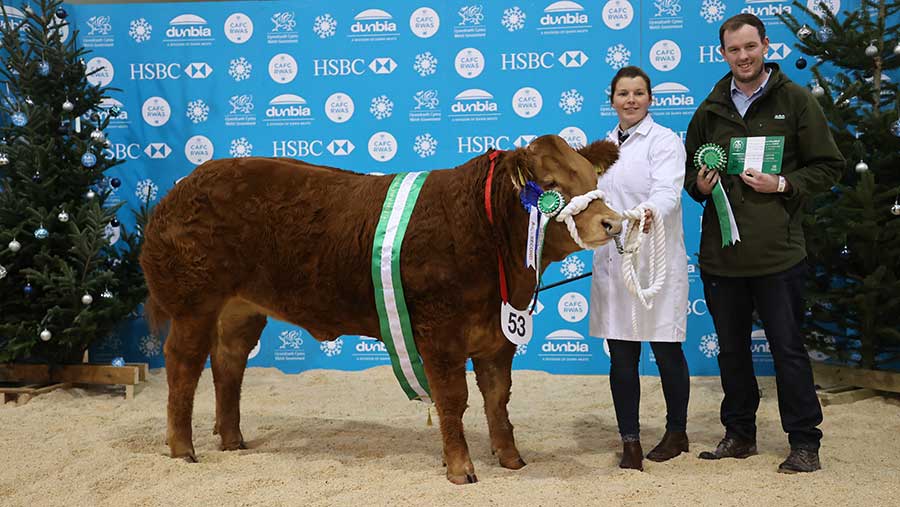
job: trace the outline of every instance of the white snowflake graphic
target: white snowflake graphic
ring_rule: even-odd
[[[699,346],[700,352],[706,357],[710,359],[718,356],[720,350],[718,340],[716,334],[708,334],[701,337],[701,342]]]
[[[328,38],[334,36],[336,32],[337,23],[331,14],[326,13],[315,18],[313,29],[314,33],[322,39]]]
[[[380,120],[391,117],[394,105],[394,104],[385,94],[372,99],[370,107],[370,113],[373,114],[376,119]]]
[[[158,187],[151,179],[145,179],[137,182],[135,194],[142,203],[156,200],[158,193]]]
[[[252,65],[244,56],[230,60],[228,74],[236,81],[242,81],[247,79],[251,76]]]
[[[524,356],[527,352],[527,344],[520,344],[516,346],[516,351],[514,355],[517,356]]]
[[[569,255],[563,261],[560,270],[562,275],[569,279],[582,275],[584,271],[585,265],[581,259],[574,255]]]
[[[149,40],[152,32],[152,25],[143,18],[131,21],[129,27],[129,34],[138,44]]]
[[[282,342],[281,349],[285,349],[289,348],[294,349],[300,349],[303,343],[301,332],[297,330],[291,330],[289,331],[283,331],[279,334],[279,338]]]
[[[512,32],[520,30],[524,28],[526,17],[525,13],[517,6],[505,9],[502,16],[501,23],[508,31]]]
[[[584,98],[576,89],[570,89],[570,90],[562,92],[559,103],[559,107],[567,114],[572,114],[581,111],[583,106]]]
[[[186,115],[194,124],[198,124],[207,120],[209,113],[209,107],[201,98],[188,103]]]
[[[142,354],[148,357],[154,357],[160,354],[162,348],[162,344],[159,338],[152,333],[141,338],[139,342],[139,348]]]
[[[434,139],[430,133],[424,133],[415,137],[415,141],[413,147],[413,151],[423,158],[429,157],[435,155],[438,143],[436,139]]]
[[[229,153],[233,157],[238,158],[251,156],[253,147],[246,137],[243,137],[231,140]]]
[[[724,18],[726,7],[722,0],[703,0],[701,8],[700,14],[706,22],[711,24],[720,21]]]
[[[629,65],[631,53],[622,43],[620,43],[608,48],[605,61],[609,65],[615,70],[617,70]]]
[[[333,357],[338,355],[342,353],[343,339],[339,337],[333,341],[322,342],[320,345],[320,349],[325,355],[329,357]]]
[[[421,76],[423,77],[434,74],[436,71],[438,60],[431,52],[424,52],[426,53],[417,54],[415,58],[414,70]]]

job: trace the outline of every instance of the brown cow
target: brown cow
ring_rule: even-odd
[[[167,442],[172,456],[195,462],[191,420],[195,389],[207,356],[211,357],[216,396],[216,424],[223,451],[246,448],[239,424],[240,389],[249,352],[256,344],[269,316],[303,327],[319,341],[334,340],[341,334],[380,337],[372,276],[373,237],[392,176],[364,175],[289,159],[243,158],[207,161],[174,187],[156,208],[146,228],[141,262],[150,292],[146,311],[155,328],[171,319],[171,329],[164,346],[169,390]],[[466,359],[471,358],[484,400],[492,448],[505,468],[518,469],[525,465],[516,447],[507,411],[515,346],[501,334],[498,249],[504,261],[512,305],[525,309],[534,291],[534,270],[523,268],[528,219],[517,194],[523,180],[530,180],[570,198],[595,190],[597,175],[617,160],[617,147],[603,140],[575,152],[558,135],[536,138],[528,147],[497,154],[492,186],[493,226],[485,212],[485,186],[491,161],[489,155],[478,156],[456,169],[431,171],[421,190],[402,245],[401,274],[414,337],[439,416],[448,480],[458,484],[477,481],[463,433],[462,416],[467,406]],[[574,218],[582,243],[592,248],[603,244],[621,231],[621,217],[596,199]],[[564,224],[551,221],[547,230],[541,269],[579,249]],[[339,316],[332,309],[338,307],[348,309]]]

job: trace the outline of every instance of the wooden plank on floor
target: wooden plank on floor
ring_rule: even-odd
[[[0,382],[37,383],[46,384],[51,382],[49,365],[37,364],[0,363]]]
[[[134,385],[140,382],[140,373],[139,368],[131,366],[116,367],[103,365],[82,364],[80,365],[67,365],[54,368],[51,374],[52,380],[56,382],[91,384],[122,385]]]
[[[875,370],[869,370],[851,367],[830,365],[814,362],[813,367],[816,383],[820,385],[846,385],[896,393],[900,393],[900,372],[894,372]]]
[[[831,388],[817,391],[822,406],[846,404],[870,398],[875,396],[879,393],[871,389],[855,387],[856,386],[839,386]]]

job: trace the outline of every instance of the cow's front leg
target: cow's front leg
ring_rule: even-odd
[[[440,359],[433,361],[425,360],[425,368],[433,399],[438,413],[443,443],[443,456],[447,469],[446,473],[448,480],[456,484],[464,484],[478,482],[464,436],[462,418],[467,405],[468,392],[465,375],[465,360]]]
[[[505,340],[504,346],[495,356],[488,358],[473,358],[473,364],[478,386],[482,392],[490,436],[492,452],[498,457],[502,467],[516,470],[524,467],[526,463],[522,459],[516,446],[513,431],[513,426],[508,419],[507,405],[510,399],[511,377],[511,366],[516,347],[511,343]]]

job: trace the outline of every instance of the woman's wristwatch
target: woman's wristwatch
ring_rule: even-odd
[[[786,179],[782,176],[779,175],[778,178],[777,192],[780,193],[784,193],[786,189]]]

